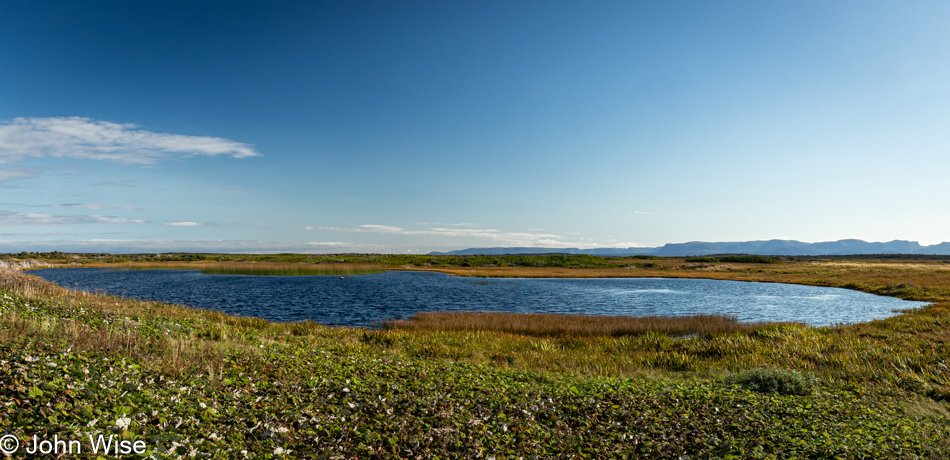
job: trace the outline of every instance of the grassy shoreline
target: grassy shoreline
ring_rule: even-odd
[[[385,330],[421,330],[475,332],[502,332],[510,334],[537,337],[612,337],[631,336],[651,333],[672,336],[687,336],[697,334],[719,334],[742,331],[748,332],[769,327],[788,325],[802,325],[797,323],[739,322],[734,316],[701,314],[681,317],[659,316],[643,316],[639,317],[566,314],[532,313],[468,312],[420,312],[405,320],[390,320],[382,322]]]
[[[33,433],[75,435],[98,431],[146,441],[156,458],[174,458],[194,452],[217,458],[263,458],[435,458],[516,457],[699,458],[945,458],[950,454],[948,424],[950,393],[950,268],[932,263],[853,262],[712,265],[650,260],[652,267],[589,269],[547,268],[532,272],[612,270],[654,276],[770,281],[844,287],[935,304],[884,320],[839,327],[769,325],[746,331],[715,332],[680,338],[649,332],[637,335],[536,337],[504,332],[331,328],[312,323],[277,323],[155,303],[68,291],[21,273],[0,272],[0,384],[8,406],[0,406],[0,431],[27,438]],[[447,267],[437,271],[478,276],[511,276],[509,267]]]

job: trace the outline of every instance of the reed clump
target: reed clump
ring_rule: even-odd
[[[656,333],[670,335],[715,334],[752,331],[774,323],[755,322],[749,323],[740,323],[734,315],[698,315],[677,317],[669,316],[645,316],[641,317],[493,312],[419,312],[408,320],[391,320],[383,323],[383,329],[459,331],[483,332],[488,331],[543,337],[579,337],[636,335],[648,333]]]
[[[65,290],[53,284],[36,277],[27,275],[12,269],[0,268],[0,290],[6,290],[23,294],[29,296],[39,295],[48,296],[54,295],[67,294]]]

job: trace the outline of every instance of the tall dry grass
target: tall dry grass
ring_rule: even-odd
[[[67,294],[81,295],[80,291],[68,291],[54,284],[45,281],[35,276],[25,274],[11,268],[0,268],[0,289],[7,290],[29,296],[43,296]]]
[[[176,305],[122,298],[96,293],[66,289],[32,275],[10,269],[0,269],[0,293],[10,293],[38,307],[42,305],[53,308],[39,315],[18,313],[16,309],[0,309],[0,343],[14,346],[33,341],[68,344],[72,351],[103,352],[125,357],[131,357],[152,368],[174,373],[199,371],[203,373],[222,368],[225,356],[235,354],[250,355],[258,352],[258,346],[245,340],[246,330],[260,330],[268,328],[272,323],[257,318],[235,317],[216,312],[189,308]],[[146,318],[159,318],[200,327],[186,334],[140,333],[139,329]],[[64,313],[82,310],[88,315],[105,320],[93,322],[78,320],[67,315],[63,317],[48,312],[58,309]]]
[[[521,313],[480,312],[420,312],[408,320],[392,320],[383,323],[383,329],[462,331],[491,331],[533,336],[562,337],[618,336],[644,334],[650,332],[672,335],[723,333],[754,330],[771,323],[741,323],[734,316],[722,315],[699,315],[679,317],[661,316],[647,316],[641,317]]]
[[[48,343],[68,344],[70,349],[79,352],[105,352],[135,359],[149,367],[175,373],[190,369],[220,368],[225,356],[238,350],[242,353],[255,353],[257,348],[237,341],[221,341],[201,340],[193,336],[170,337],[161,335],[148,336],[137,333],[129,322],[120,322],[108,327],[95,327],[79,322],[48,317],[34,318],[22,316],[15,313],[0,314],[0,342],[15,345],[32,339]]]

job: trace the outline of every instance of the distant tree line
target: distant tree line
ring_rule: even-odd
[[[686,258],[686,262],[729,263],[780,263],[781,259],[777,257],[758,255],[739,254],[741,255],[729,255],[694,257]]]

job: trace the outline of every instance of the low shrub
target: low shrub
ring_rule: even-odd
[[[726,382],[738,385],[759,393],[776,393],[786,395],[806,395],[811,394],[816,386],[815,378],[797,371],[757,368],[727,377]]]
[[[691,262],[714,263],[722,262],[727,263],[779,263],[782,261],[775,257],[760,255],[739,254],[739,255],[706,256],[685,258],[685,262]]]
[[[634,268],[663,268],[663,266],[659,264],[650,262],[645,262],[647,263],[637,263],[628,265]]]
[[[761,255],[731,255],[727,256],[719,256],[718,259],[720,262],[743,263],[780,263],[779,258]]]

